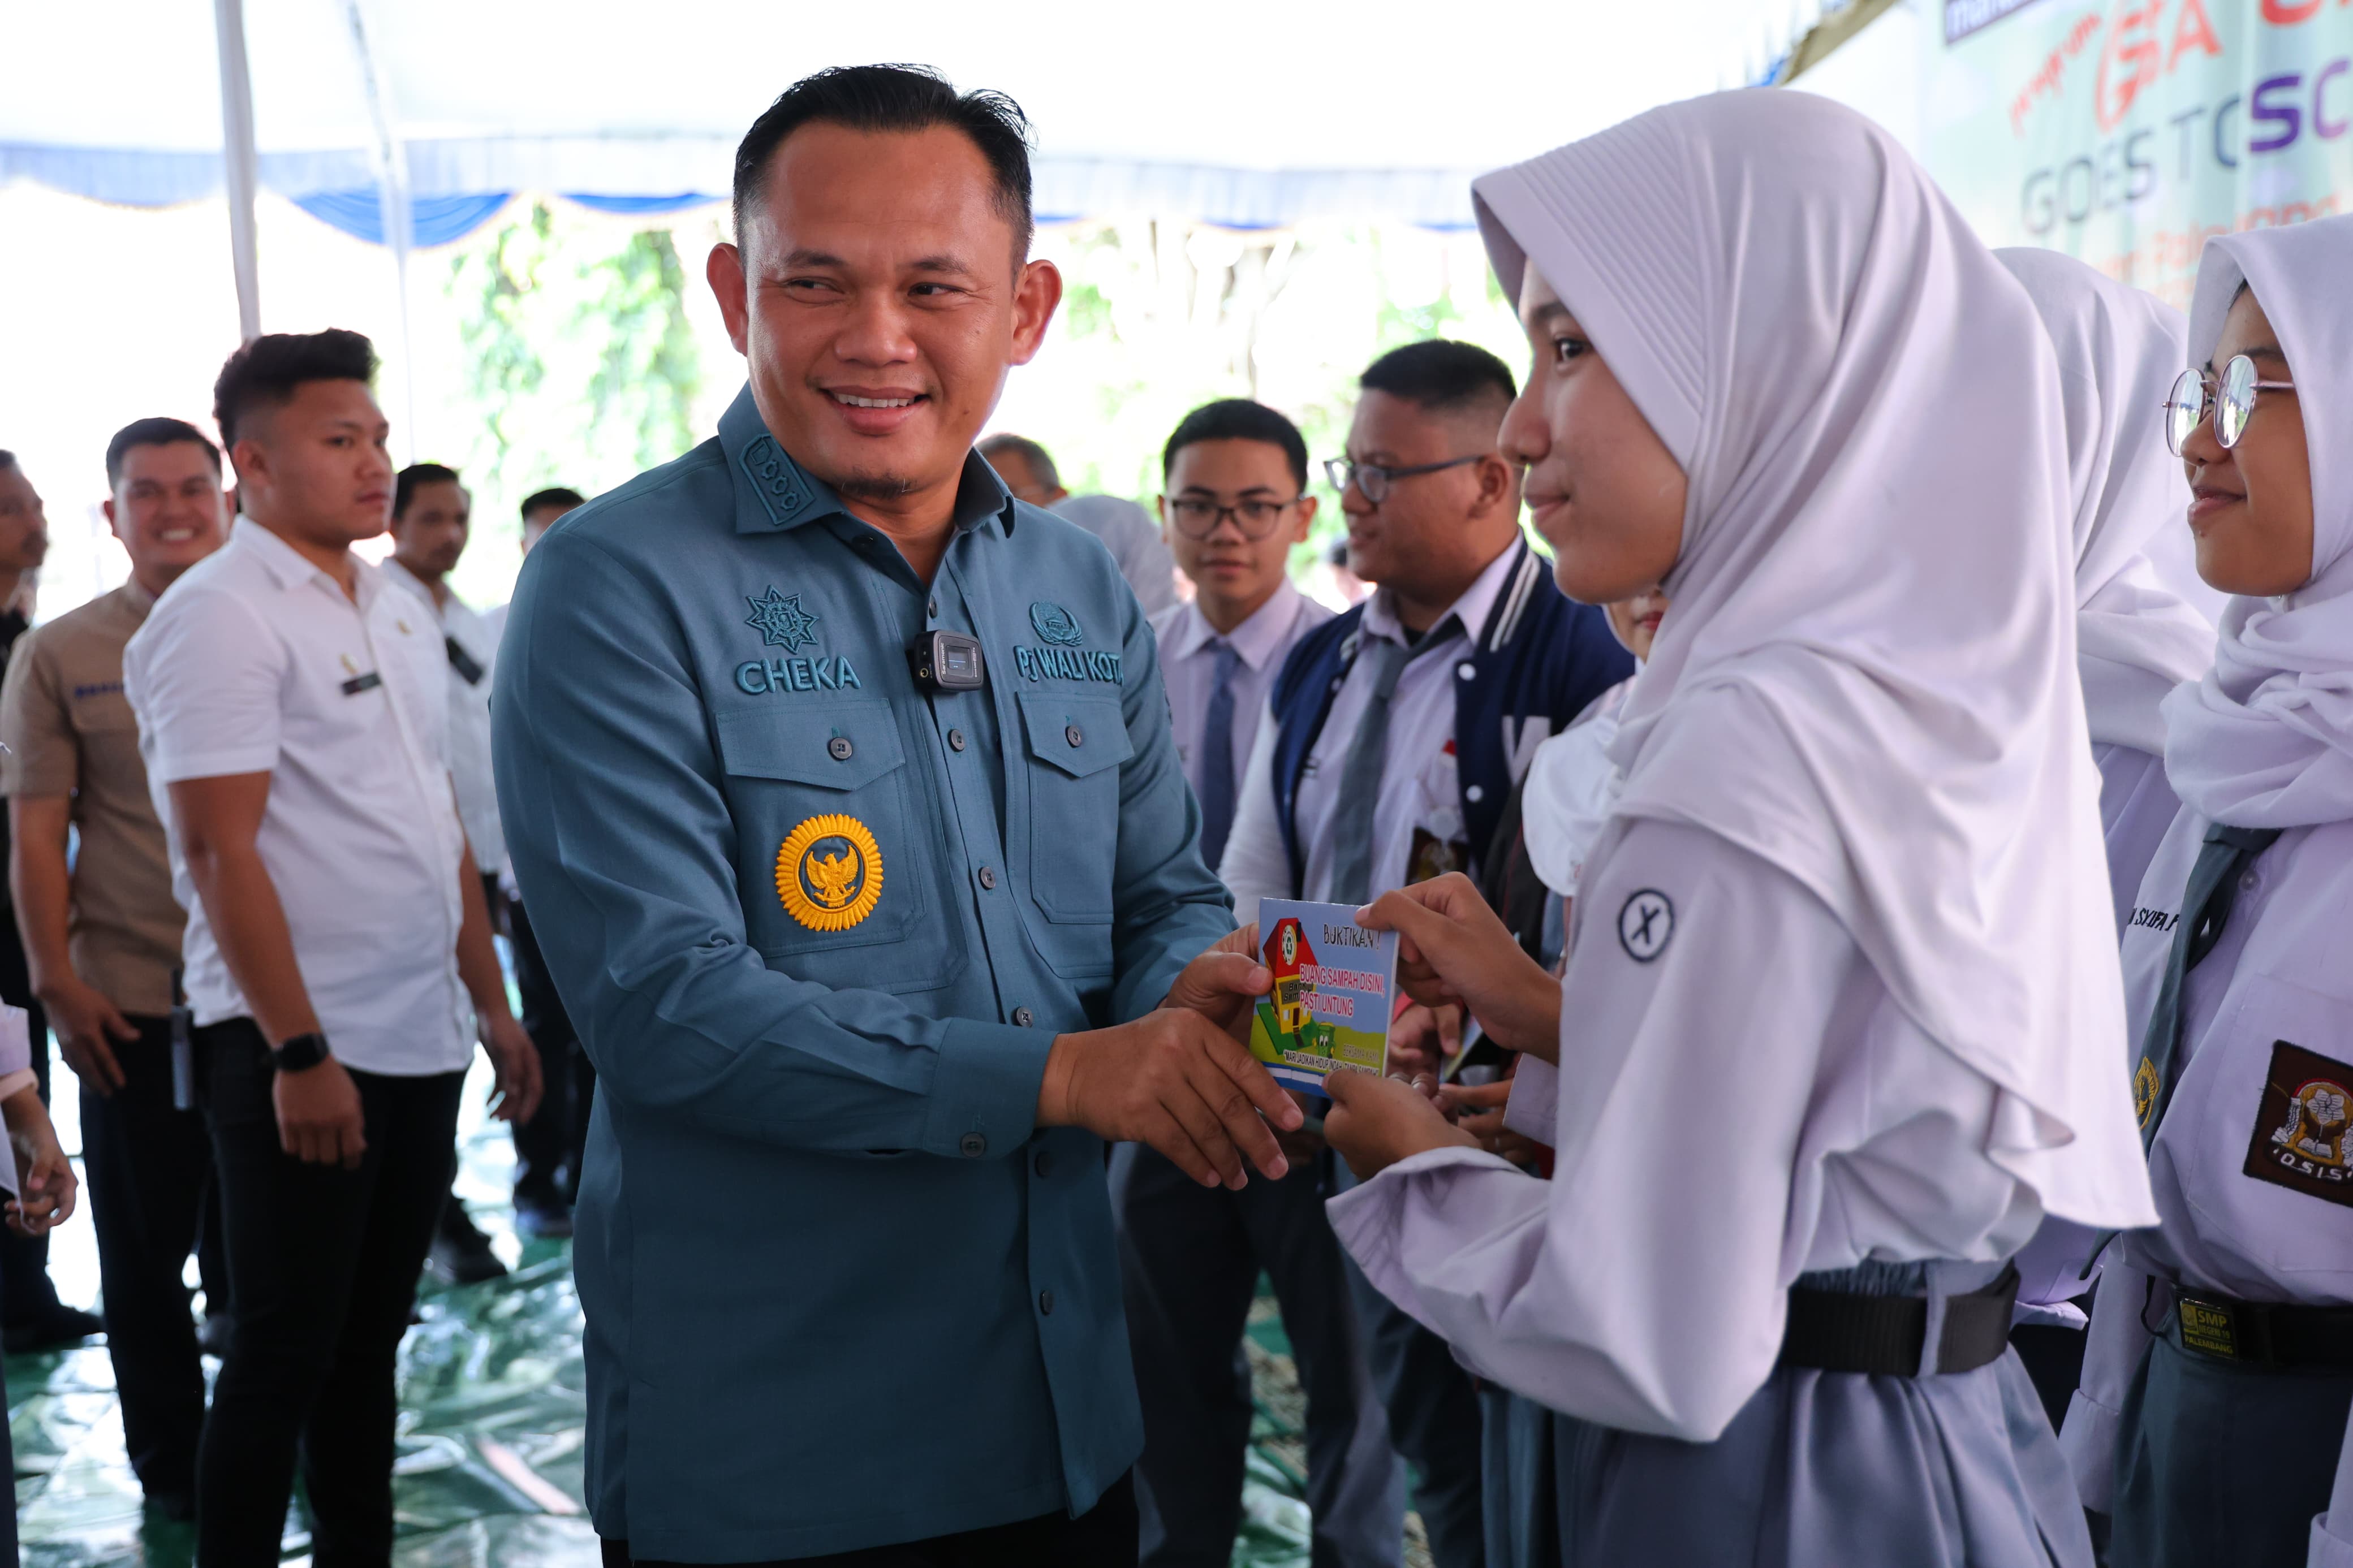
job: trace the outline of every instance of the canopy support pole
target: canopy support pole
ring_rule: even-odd
[[[241,0],[215,0],[223,126],[223,152],[231,233],[233,267],[242,342],[250,342],[260,334],[256,205],[258,166],[251,87]]]
[[[375,136],[372,144],[384,237],[394,259],[398,299],[406,416],[401,443],[414,461],[417,435],[416,379],[409,296],[408,263],[414,237],[408,174],[404,146],[396,132],[387,85],[371,41],[364,13],[364,0],[345,0],[345,11],[364,86]]]

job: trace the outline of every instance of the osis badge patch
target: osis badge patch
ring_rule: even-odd
[[[884,885],[882,858],[873,835],[860,820],[843,814],[826,814],[805,819],[785,838],[776,858],[775,875],[780,902],[800,925],[814,931],[831,932],[851,929],[873,913]]]
[[[1618,921],[1618,931],[1622,948],[1635,962],[1647,963],[1658,958],[1669,943],[1674,925],[1674,909],[1669,897],[1658,889],[1645,889],[1632,893],[1622,907]]]
[[[2279,1039],[2274,1043],[2243,1173],[2340,1205],[2353,1205],[2353,1068]]]

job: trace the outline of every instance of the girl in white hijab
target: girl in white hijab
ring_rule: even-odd
[[[2143,1568],[2294,1563],[2311,1542],[2316,1563],[2353,1561],[2353,1507],[2316,1528],[2353,1396],[2353,217],[2212,239],[2200,265],[2175,441],[2191,485],[2188,519],[2202,578],[2231,594],[2211,671],[2165,700],[2167,774],[2183,806],[2150,863],[2122,943],[2136,1095],[2161,1226],[2125,1236],[2107,1252],[2083,1378],[2062,1439],[2089,1507],[2115,1513],[2114,1560]]]
[[[1387,896],[1361,918],[1402,931],[1421,998],[1461,997],[1501,1043],[1559,1060],[1556,1180],[1536,1184],[1470,1146],[1406,1084],[1335,1079],[1326,1136],[1369,1181],[1331,1205],[1336,1231],[1373,1280],[1479,1373],[1570,1416],[1558,1478],[1565,1561],[1578,1564],[2088,1563],[2091,1547],[2046,1422],[2007,1342],[2015,1252],[2048,1212],[2109,1228],[2152,1217],[2122,1071],[2120,987],[2075,651],[2067,479],[2052,350],[2025,296],[1896,143],[1855,113],[1808,95],[1744,91],[1665,108],[1476,184],[1490,254],[1537,352],[1535,372],[1504,431],[1567,593],[1601,602],[1659,586],[1673,599],[1612,745],[1624,786],[1585,865],[1566,978],[1546,991],[1459,879]]]

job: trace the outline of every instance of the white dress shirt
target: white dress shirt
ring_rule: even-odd
[[[1469,656],[1513,567],[1518,541],[1514,539],[1431,627],[1400,673],[1391,700],[1380,786],[1375,803],[1371,890],[1374,896],[1404,884],[1417,827],[1442,843],[1461,844],[1465,834],[1455,744],[1456,684],[1473,673]],[[1237,921],[1255,921],[1260,900],[1291,898],[1290,872],[1272,783],[1277,725],[1271,714],[1259,727],[1219,873],[1235,897]],[[1352,661],[1303,767],[1294,804],[1297,836],[1304,856],[1303,900],[1327,900],[1335,857],[1329,828],[1346,758],[1366,705],[1369,684],[1362,659]],[[1408,645],[1412,641],[1397,617],[1392,591],[1383,587],[1366,602],[1358,635]]]
[[[436,617],[444,636],[458,642],[478,667],[478,679],[470,682],[452,661],[446,661],[448,699],[448,758],[459,816],[480,872],[499,877],[506,870],[506,856],[492,773],[490,700],[502,614],[495,629],[489,615],[476,612],[451,591],[437,603],[430,587],[395,560],[386,559],[383,568],[388,580],[413,593]]]
[[[1231,745],[1238,816],[1241,785],[1266,712],[1268,691],[1286,656],[1302,635],[1332,618],[1332,612],[1302,594],[1285,579],[1267,601],[1229,633],[1219,634],[1195,603],[1176,604],[1152,618],[1180,763],[1197,797],[1203,795],[1201,760],[1208,707],[1215,691],[1219,640],[1232,644],[1240,658],[1230,680],[1233,706]]]
[[[2333,1082],[2353,1098],[2353,962],[2348,962],[2348,911],[2353,911],[2353,820],[2288,830],[2243,874],[2230,917],[2209,955],[2184,978],[2173,1094],[2148,1157],[2160,1226],[2126,1233],[2108,1251],[2082,1379],[2061,1437],[2087,1505],[2106,1511],[2124,1392],[2151,1341],[2145,1321],[2162,1323],[2163,1312],[2147,1299],[2152,1279],[2161,1302],[2175,1285],[2250,1300],[2328,1306],[2353,1304],[2353,1138],[2341,1124],[2295,1126],[2288,1098],[2306,1086]],[[2122,942],[2130,1047],[2136,1065],[2163,982],[2188,882],[2211,823],[2184,806],[2150,863]]]
[[[1830,908],[1785,871],[1699,828],[1641,818],[1606,826],[1588,865],[1564,989],[1555,1180],[1540,1183],[1493,1154],[1453,1146],[1412,1156],[1327,1205],[1336,1232],[1378,1290],[1447,1341],[1466,1367],[1553,1409],[1629,1431],[1712,1441],[1772,1373],[1781,1348],[1788,1287],[1800,1273],[1883,1260],[2001,1261],[2034,1230],[2042,1212],[2034,1192],[1988,1156],[2031,1110],[1914,1026]]]
[[[124,678],[157,810],[168,834],[175,896],[187,913],[185,984],[199,1026],[251,1013],[226,963],[187,868],[167,785],[185,780],[266,772],[272,775],[257,845],[285,912],[300,972],[333,1054],[352,1068],[408,1076],[464,1070],[472,1054],[473,1014],[454,959],[463,908],[458,873],[462,841],[447,763],[447,659],[435,621],[375,568],[358,563],[356,605],[332,578],[269,531],[240,517],[227,545],[178,579],[124,650]]]

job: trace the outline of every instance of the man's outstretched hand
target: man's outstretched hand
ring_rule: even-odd
[[[1273,975],[1257,958],[1257,924],[1253,922],[1222,938],[1186,967],[1171,987],[1161,1006],[1191,1010],[1209,1019],[1237,1040],[1247,1044],[1252,1004],[1270,992]]]
[[[1240,1189],[1248,1181],[1246,1164],[1276,1180],[1289,1170],[1273,1131],[1298,1129],[1303,1113],[1229,1029],[1208,1015],[1208,1005],[1228,1006],[1246,1018],[1250,996],[1264,990],[1271,978],[1247,958],[1213,950],[1189,966],[1171,991],[1169,1004],[1128,1024],[1056,1037],[1049,1054],[1039,1094],[1038,1125],[1081,1125],[1109,1141],[1141,1141],[1161,1152],[1203,1185]],[[1179,1004],[1181,992],[1204,1003],[1204,1009]]]

